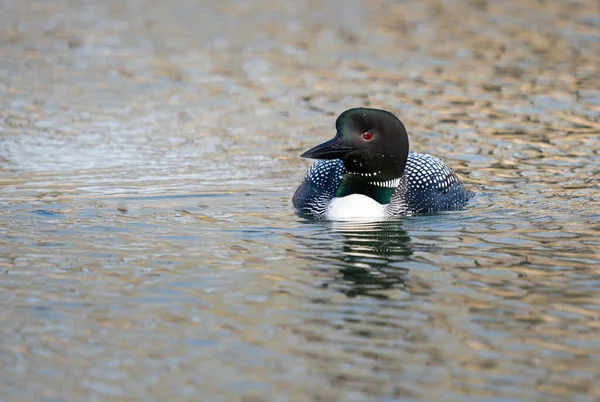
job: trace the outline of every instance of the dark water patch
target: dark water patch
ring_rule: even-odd
[[[35,211],[31,211],[31,213],[39,216],[46,217],[55,218],[59,218],[63,217],[63,215],[59,213],[53,211],[47,210],[33,210]]]

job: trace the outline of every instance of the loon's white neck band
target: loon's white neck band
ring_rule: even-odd
[[[401,178],[395,178],[397,179],[393,179],[382,181],[370,181],[369,184],[374,185],[381,187],[391,188],[395,188],[399,185]],[[356,176],[366,177],[371,178],[369,177],[377,178],[377,176],[382,172],[380,171],[379,171],[371,173],[349,172],[348,173],[352,175],[358,175]]]
[[[399,185],[401,178],[397,178],[395,179],[379,182],[373,181],[375,182],[369,182],[370,184],[382,187],[392,188],[396,188]]]

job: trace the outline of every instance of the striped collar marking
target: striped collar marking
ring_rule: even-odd
[[[380,182],[369,182],[370,184],[382,187],[392,188],[396,188],[399,185],[401,178],[397,178],[391,180]]]

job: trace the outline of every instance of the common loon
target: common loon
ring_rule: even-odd
[[[355,108],[343,112],[336,120],[336,134],[334,138],[303,153],[301,157],[320,159],[312,164],[293,197],[293,204],[299,214],[304,216],[332,220],[377,220],[421,213],[455,209],[464,205],[474,196],[473,192],[466,189],[454,172],[437,157],[410,151],[407,132],[402,122],[393,114],[384,110],[365,108]]]

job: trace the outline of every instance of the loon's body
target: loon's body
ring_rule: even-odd
[[[387,183],[393,187],[368,184],[371,188],[370,195],[354,193],[338,197],[346,175],[343,162],[339,159],[317,161],[311,165],[302,183],[294,193],[293,204],[301,215],[332,220],[373,219],[382,219],[427,212],[434,212],[458,208],[465,204],[475,193],[464,188],[457,176],[439,158],[429,155],[410,152],[408,158],[404,175],[396,182]]]
[[[464,205],[475,194],[465,188],[453,171],[437,157],[408,151],[408,137],[402,123],[391,113],[375,109],[358,108],[345,111],[336,122],[337,133],[335,138],[306,152],[301,156],[323,159],[312,164],[293,198],[293,203],[300,215],[331,220],[377,220],[419,213],[456,209]]]

